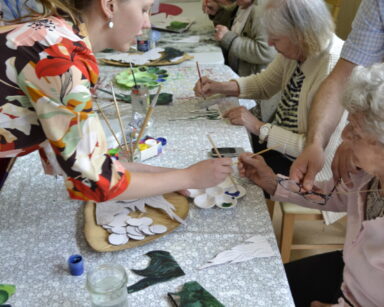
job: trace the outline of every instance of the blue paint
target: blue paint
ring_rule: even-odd
[[[232,193],[228,191],[227,191],[224,193],[232,197],[238,197],[240,195],[240,191],[237,191]]]

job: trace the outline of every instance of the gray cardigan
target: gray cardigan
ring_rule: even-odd
[[[274,48],[268,45],[267,36],[260,21],[261,13],[261,5],[259,5],[260,0],[254,0],[249,16],[240,35],[239,35],[232,31],[228,31],[220,42],[225,57],[229,66],[241,76],[246,76],[259,72],[263,69],[272,61],[276,54],[276,52]],[[215,16],[210,16],[215,24],[221,24],[226,26],[230,29],[233,23],[234,18],[238,9],[238,5],[234,4],[229,6],[221,7]]]

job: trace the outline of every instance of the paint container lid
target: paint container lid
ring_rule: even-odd
[[[74,276],[79,276],[83,274],[84,270],[84,264],[82,256],[77,254],[73,254],[75,255],[71,255],[68,259],[68,266],[70,274]]]
[[[161,142],[162,146],[165,146],[167,144],[167,140],[165,138],[161,137],[160,137],[156,139],[157,141]]]

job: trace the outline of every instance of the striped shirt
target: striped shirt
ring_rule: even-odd
[[[289,81],[284,89],[282,94],[280,103],[278,105],[275,117],[274,123],[277,125],[295,133],[298,133],[298,108],[299,98],[303,82],[305,77],[298,64]]]

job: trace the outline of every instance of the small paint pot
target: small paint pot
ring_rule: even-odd
[[[205,209],[212,208],[214,205],[215,207],[215,200],[213,197],[209,197],[206,193],[199,195],[198,196],[194,198],[194,203],[197,207]]]
[[[237,189],[235,186],[231,186],[231,187],[225,189],[225,194],[227,194],[229,196],[235,196],[236,198],[240,198],[244,196],[246,193],[246,189],[243,187],[239,185],[237,185]],[[240,192],[236,194],[235,194],[236,192]]]
[[[189,197],[194,198],[204,193],[204,190],[202,189],[189,189],[187,190],[189,193]]]
[[[215,200],[216,206],[217,206],[224,209],[227,209],[235,207],[237,204],[237,199],[225,194],[224,195],[220,195],[216,197],[215,196]]]
[[[145,139],[145,144],[149,146],[150,147],[155,146],[157,145],[157,141],[154,139],[147,139],[146,141]]]
[[[216,196],[224,194],[224,189],[218,186],[214,187],[208,188],[206,190],[206,194],[212,197],[216,197]]]
[[[76,254],[69,256],[67,263],[68,261],[68,266],[70,274],[74,276],[79,276],[83,274],[84,270],[84,262],[82,256],[77,254]]]

